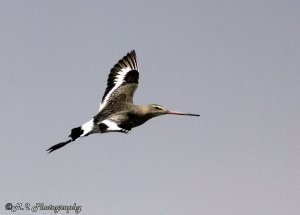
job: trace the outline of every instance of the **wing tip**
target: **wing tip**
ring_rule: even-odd
[[[135,56],[136,58],[136,53],[135,49],[133,49],[127,54]]]
[[[107,97],[107,96],[111,94],[111,92],[117,88],[116,82],[122,82],[122,80],[117,80],[121,78],[121,79],[125,77],[125,74],[132,70],[135,70],[138,74],[138,63],[137,61],[135,49],[133,49],[129,52],[118,61],[112,68],[109,74],[107,81],[107,86],[104,93],[100,104],[99,110],[100,112],[105,105],[102,104],[104,104]],[[138,82],[138,77],[137,77],[135,82]],[[119,86],[123,83],[118,83]]]
[[[127,61],[127,64],[128,62],[130,68],[134,70],[137,70],[138,72],[138,66],[136,54],[135,50],[134,49],[132,50],[123,57],[118,63],[120,63],[120,61]]]

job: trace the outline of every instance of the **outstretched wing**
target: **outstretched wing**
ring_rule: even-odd
[[[100,128],[100,133],[115,132],[120,132],[128,134],[131,130],[132,129],[128,127],[124,128],[121,125],[114,121],[110,119],[107,119],[102,121],[98,124],[99,130]]]
[[[110,100],[117,99],[121,94],[126,96],[126,102],[132,102],[132,98],[135,91],[138,85],[139,74],[138,70],[138,66],[136,58],[136,54],[134,49],[125,56],[112,68],[108,77],[106,89],[99,107],[99,112],[108,104]]]

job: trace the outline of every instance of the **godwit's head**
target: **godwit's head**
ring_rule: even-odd
[[[185,113],[176,111],[172,111],[167,109],[164,107],[160,105],[154,104],[149,104],[151,105],[147,105],[147,112],[151,114],[152,116],[153,117],[154,117],[167,114],[179,115],[192,116],[199,116],[201,115],[189,113]]]

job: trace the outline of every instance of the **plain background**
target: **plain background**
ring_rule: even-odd
[[[150,215],[200,215],[231,215],[235,214],[252,215],[300,215],[300,52],[300,2],[291,0],[217,1],[70,1],[28,1],[0,0],[0,99],[1,117],[0,208],[1,214],[13,214],[4,208],[7,202],[53,205],[82,205],[81,214]],[[107,77],[111,67],[131,49],[136,49],[140,71],[140,84],[135,96],[135,104],[157,103],[175,110],[201,114],[201,117],[164,116],[152,120],[128,134],[115,134],[93,135],[75,142],[51,154],[47,154],[45,150],[56,143],[66,140],[70,130],[89,120],[97,112],[100,100],[105,89]],[[53,211],[41,211],[37,214],[54,214]],[[33,214],[26,211],[18,214]]]

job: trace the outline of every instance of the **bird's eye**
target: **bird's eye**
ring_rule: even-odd
[[[155,106],[155,109],[158,110],[162,110],[162,108],[158,106]]]

